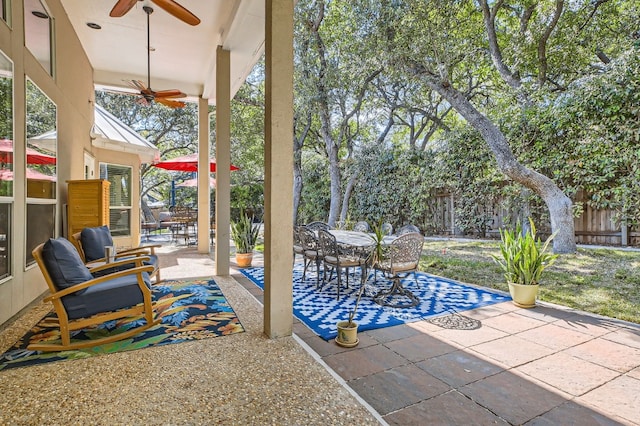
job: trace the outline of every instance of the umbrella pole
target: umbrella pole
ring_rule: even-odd
[[[171,182],[171,186],[170,201],[171,207],[175,207],[176,190],[175,181],[176,180],[172,180]]]

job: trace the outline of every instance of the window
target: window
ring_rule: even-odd
[[[11,15],[10,0],[1,0],[0,7],[0,19],[4,20],[10,27],[11,24]]]
[[[34,260],[31,251],[39,244],[55,236],[56,210],[57,203],[56,136],[56,106],[31,80],[27,79],[26,86],[26,130],[27,134],[26,153],[26,164],[25,168],[27,196],[26,201],[26,266],[33,264]]]
[[[53,20],[45,4],[42,0],[24,0],[25,45],[47,72],[53,76],[53,53],[54,49],[53,42]]]
[[[100,163],[100,179],[107,179],[110,183],[110,230],[112,235],[117,236],[126,236],[131,235],[131,223],[132,197],[131,193],[132,185],[132,168],[128,166],[124,166],[104,163]]]
[[[11,260],[11,216],[13,204],[13,108],[13,66],[11,61],[0,51],[0,280],[11,275]]]

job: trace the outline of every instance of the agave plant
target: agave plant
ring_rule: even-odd
[[[492,255],[494,261],[500,265],[503,271],[507,282],[526,285],[534,285],[538,284],[543,271],[554,263],[558,256],[549,252],[549,246],[555,234],[548,237],[543,244],[539,238],[536,238],[536,229],[532,219],[529,217],[530,229],[524,233],[519,222],[514,230],[505,229],[500,231],[501,240],[500,247],[501,256]]]
[[[240,217],[238,221],[232,222],[231,227],[231,237],[236,247],[236,253],[251,253],[255,247],[257,241],[260,228],[260,224],[254,224],[254,216],[249,217],[243,212],[241,212]]]

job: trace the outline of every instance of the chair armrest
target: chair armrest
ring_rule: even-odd
[[[154,244],[152,245],[142,245],[138,247],[134,248],[124,249],[118,251],[117,256],[122,255],[130,255],[138,253],[149,254],[155,254],[155,249],[163,246],[159,244]]]
[[[143,262],[150,261],[150,256],[137,256],[133,258],[124,259],[113,262],[105,263],[95,266],[91,266],[91,263],[87,264],[90,273],[98,272],[104,270],[112,269],[112,268],[126,265],[133,264],[137,267],[143,266]],[[134,268],[129,268],[130,271]],[[105,261],[102,259],[101,263]],[[93,262],[98,262],[97,260]]]
[[[44,301],[49,302],[88,288],[109,280],[129,275],[139,275],[138,283],[141,287],[141,289],[144,293],[145,290],[150,291],[144,284],[142,277],[143,272],[151,273],[153,270],[153,266],[147,265],[120,271],[98,277],[62,290],[58,291],[55,293],[44,298]],[[113,265],[113,262],[108,265]]]

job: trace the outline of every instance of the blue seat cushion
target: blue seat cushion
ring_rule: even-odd
[[[55,239],[51,238],[43,245],[42,255],[43,261],[46,268],[56,289],[61,290],[87,281],[93,279],[93,277],[85,265],[76,249],[70,241],[63,237]],[[78,293],[86,292],[83,290]]]
[[[90,262],[104,257],[105,250],[105,246],[113,246],[114,244],[108,226],[104,225],[104,226],[84,228],[81,232],[80,240],[85,257],[86,262]]]
[[[143,302],[143,295],[137,283],[137,274],[133,274],[115,278],[87,288],[83,294],[77,295],[76,294],[63,297],[62,302],[70,319],[75,319],[88,317],[100,313],[122,309],[131,307]],[[151,288],[150,276],[144,271],[143,276],[145,284],[149,288]]]

